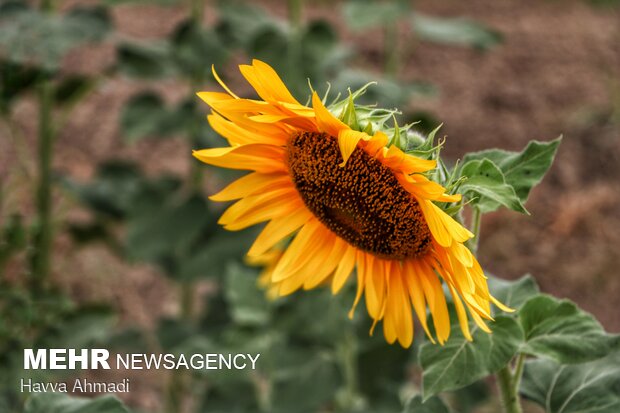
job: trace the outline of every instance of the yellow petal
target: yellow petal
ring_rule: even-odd
[[[317,240],[317,235],[321,235],[322,225],[318,220],[310,219],[301,229],[295,237],[278,263],[272,276],[273,281],[278,282],[294,274],[299,268],[307,263],[312,258],[313,254],[320,246]]]
[[[356,308],[360,300],[362,295],[365,288],[366,262],[366,253],[360,250],[356,250],[356,259],[355,257],[357,268],[357,290],[355,299],[351,309],[349,312],[348,317],[352,319]]]
[[[251,66],[241,65],[240,69],[243,75],[254,88],[261,98],[267,101],[275,101],[291,103],[300,105],[298,101],[294,98],[273,68],[260,60],[254,59]]]
[[[469,327],[467,314],[461,300],[452,285],[448,285],[454,302],[460,326],[464,336],[468,341],[472,341],[473,339],[471,335]]]
[[[430,332],[427,321],[426,303],[424,298],[423,287],[422,287],[419,275],[411,265],[411,261],[404,261],[403,268],[404,281],[407,286],[412,304],[418,318],[427,336],[432,343],[436,343]]]
[[[355,248],[347,244],[347,248],[343,255],[334,275],[332,282],[332,293],[334,294],[338,293],[343,286],[353,270],[355,265],[355,257],[356,255]]]
[[[342,122],[329,112],[318,96],[316,92],[313,92],[312,101],[316,116],[316,121],[319,127],[319,130],[326,133],[331,136],[338,137],[341,130],[347,130],[351,128]]]
[[[222,88],[226,90],[227,93],[236,99],[240,98],[230,90],[227,86],[221,79],[217,73],[213,64],[212,66],[212,72],[215,79],[222,87]]]
[[[214,201],[228,201],[243,198],[247,196],[255,194],[269,188],[275,187],[280,188],[286,186],[292,186],[289,175],[282,173],[274,173],[266,174],[253,172],[234,181],[218,193],[208,198]]]
[[[284,160],[286,155],[285,148],[262,144],[250,144],[242,146],[221,148],[206,149],[193,151],[193,156],[205,163],[212,165],[231,169],[252,170],[263,173],[268,173],[288,170]]]
[[[440,344],[444,344],[450,334],[450,326],[449,315],[447,305],[441,284],[430,265],[423,260],[417,260],[412,262],[418,273],[429,308],[432,316],[437,338]]]
[[[260,256],[280,241],[294,232],[307,222],[313,217],[312,213],[305,208],[299,208],[291,214],[273,219],[262,231],[256,239],[247,254],[249,256]]]
[[[338,136],[338,142],[343,161],[339,166],[344,167],[349,158],[354,151],[357,147],[358,142],[363,139],[367,140],[371,138],[365,133],[352,130],[348,129],[349,130],[341,130]]]
[[[394,145],[391,145],[387,151],[384,160],[384,164],[395,170],[399,170],[408,175],[414,173],[425,172],[436,168],[436,160],[427,160],[416,157],[415,156],[406,154],[400,149]]]

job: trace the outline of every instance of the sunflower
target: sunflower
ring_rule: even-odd
[[[389,142],[388,136],[382,131],[356,130],[331,113],[314,91],[312,97],[312,108],[301,104],[293,97],[275,71],[267,64],[255,59],[251,65],[241,65],[239,70],[262,99],[243,99],[234,94],[214,72],[214,76],[227,93],[201,92],[197,94],[213,109],[208,119],[213,129],[228,141],[230,146],[193,151],[193,155],[204,163],[226,168],[252,171],[209,198],[215,201],[236,201],[221,216],[219,223],[232,232],[267,221],[247,255],[258,262],[270,262],[262,278],[274,296],[284,296],[301,289],[310,289],[329,283],[334,294],[340,291],[352,274],[356,273],[357,291],[350,317],[363,295],[374,327],[382,319],[385,338],[390,343],[397,341],[405,348],[411,345],[414,333],[413,311],[431,341],[443,344],[450,335],[450,318],[443,283],[451,295],[463,335],[472,340],[467,313],[483,331],[491,332],[484,320],[491,320],[490,304],[509,310],[490,295],[484,274],[476,259],[463,243],[474,235],[435,204],[460,201],[460,195],[449,195],[443,186],[428,179],[426,173],[436,168],[436,161],[419,158],[408,154]],[[427,323],[427,307],[432,317],[434,336]]]

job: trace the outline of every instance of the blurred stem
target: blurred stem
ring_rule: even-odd
[[[478,247],[479,243],[481,224],[482,213],[479,208],[473,208],[473,212],[471,232],[474,234],[474,238],[471,241],[470,248],[474,254],[477,254]]]
[[[191,282],[185,281],[181,283],[181,317],[185,320],[190,322],[193,318],[195,297],[194,292],[195,283]]]
[[[299,31],[301,27],[302,19],[303,0],[288,0],[288,9],[289,21],[291,26],[294,30]]]
[[[288,68],[287,72],[292,77],[288,78],[294,83],[299,84],[303,83],[303,67],[299,67],[302,63],[301,54],[302,32],[303,29],[302,24],[303,0],[288,0],[288,12],[289,22],[292,32],[290,37],[287,52],[288,56]]]
[[[400,57],[398,51],[398,26],[395,21],[390,24],[387,24],[384,29],[385,31],[385,43],[384,47],[385,53],[385,73],[390,77],[394,79],[397,78],[399,66],[400,66]]]
[[[351,330],[347,330],[341,340],[339,351],[340,357],[345,383],[345,393],[342,401],[341,410],[345,412],[354,411],[357,403],[359,389],[357,377],[358,376],[357,367],[357,342],[355,334]]]
[[[51,81],[47,75],[40,80],[38,87],[39,119],[38,144],[38,173],[37,196],[37,221],[32,262],[32,284],[34,289],[41,289],[48,275],[50,267],[50,252],[52,236],[51,213],[51,167],[53,142],[52,115],[52,86]]]
[[[204,14],[204,8],[205,0],[191,0],[191,17],[194,23],[200,24],[202,21]]]

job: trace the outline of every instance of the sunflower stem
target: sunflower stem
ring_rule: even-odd
[[[515,377],[512,375],[509,364],[499,371],[496,375],[498,387],[501,395],[502,405],[505,413],[523,413],[517,391],[515,389]]]
[[[525,354],[520,353],[517,358],[513,372],[512,376],[513,378],[513,389],[512,387],[513,394],[518,395],[521,380],[523,372],[524,365],[525,359]]]
[[[478,246],[479,246],[479,242],[481,227],[482,211],[478,208],[474,208],[473,213],[471,231],[474,235],[473,239],[471,241],[470,248],[474,254],[477,254]]]

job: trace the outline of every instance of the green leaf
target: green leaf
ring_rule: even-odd
[[[354,30],[362,30],[382,26],[396,24],[396,22],[406,16],[409,10],[405,2],[400,1],[388,2],[378,2],[363,0],[350,0],[343,6],[343,14],[348,27]]]
[[[532,188],[540,182],[552,164],[562,138],[562,136],[552,141],[546,142],[530,141],[523,151],[519,152],[513,152],[496,149],[487,150],[469,154],[464,157],[464,164],[471,160],[477,160],[488,159],[495,163],[502,171],[504,175],[506,183],[512,186],[522,203],[525,203]]]
[[[215,218],[208,222],[207,230],[203,229],[203,232],[208,232],[208,237],[200,240],[193,248],[190,255],[186,257],[180,262],[177,277],[182,280],[194,280],[204,278],[223,278],[230,263],[237,263],[242,261],[253,240],[254,229],[250,229],[239,232],[230,232],[219,227],[209,228],[215,224]]]
[[[146,137],[165,137],[174,134],[183,125],[176,121],[178,117],[175,110],[167,108],[162,98],[156,93],[147,91],[134,96],[127,102],[122,111],[120,120],[121,128],[126,138],[130,143]]]
[[[92,399],[73,397],[64,394],[56,393],[42,393],[32,395],[26,402],[24,413],[129,413],[129,410],[116,398],[112,396],[104,396]]]
[[[3,70],[0,70],[0,112],[8,112],[11,104],[16,98],[33,87],[38,79],[42,76],[42,72],[36,68],[14,63],[0,59],[0,66]]]
[[[512,186],[506,183],[504,175],[495,163],[488,159],[480,160],[468,160],[463,166],[460,172],[462,177],[467,177],[467,180],[460,186],[460,190],[467,198],[471,200],[471,204],[485,213],[495,211],[500,204],[512,210],[523,213],[528,213]]]
[[[229,47],[240,47],[247,48],[260,30],[267,26],[271,26],[275,25],[275,21],[261,8],[244,2],[232,1],[222,2],[218,10],[219,20],[216,26],[216,32],[221,39],[223,44],[229,45]]]
[[[575,304],[567,300],[560,300],[547,295],[541,295],[531,299],[525,303],[519,312],[520,319],[525,335],[525,342],[519,350],[525,353],[542,357],[549,357],[565,364],[580,363],[606,356],[612,351],[620,347],[620,335],[610,335],[606,333],[598,321],[591,315],[578,308]]]
[[[218,37],[212,30],[204,28],[195,24],[191,20],[187,20],[180,23],[176,28],[171,38],[171,56],[179,72],[184,74],[188,77],[202,79],[211,78],[211,69],[213,65],[219,67],[225,60],[228,54],[223,44]]]
[[[144,79],[156,79],[168,76],[174,74],[174,67],[171,61],[169,44],[162,42],[143,45],[142,44],[124,43],[118,46],[117,51],[117,61],[118,69],[123,73],[129,76]]]
[[[184,258],[192,244],[203,232],[210,219],[210,215],[205,200],[198,196],[193,196],[179,203],[169,202],[163,205],[151,204],[133,213],[128,223],[126,246],[129,257],[154,262],[160,264],[179,258]]]
[[[79,7],[69,11],[66,15],[61,15],[44,13],[37,10],[27,10],[12,13],[0,17],[0,49],[4,49],[6,59],[13,62],[20,63],[37,64],[51,70],[57,69],[66,53],[76,47],[87,43],[101,41],[110,29],[111,23],[109,15],[103,7]]]
[[[472,330],[473,342],[466,340],[457,326],[453,326],[450,339],[442,346],[426,343],[420,348],[419,360],[423,369],[423,387],[425,400],[443,391],[459,389],[493,373],[506,366],[516,353],[523,338],[523,333],[516,319],[498,315],[495,322],[489,325],[493,333],[489,334],[474,326]]]
[[[531,275],[527,274],[516,280],[512,281],[505,280],[492,276],[487,273],[489,289],[492,295],[507,306],[517,310],[529,299],[539,294],[539,288],[535,280]]]
[[[575,365],[562,365],[550,360],[534,360],[526,362],[520,389],[522,395],[543,407],[546,413],[617,413],[620,409],[620,352],[615,352],[607,357],[587,363]]]
[[[256,271],[253,271],[237,263],[228,266],[225,282],[225,295],[231,307],[231,314],[233,319],[238,325],[247,326],[262,326],[268,324],[270,315],[269,304],[265,296],[265,292],[257,286],[257,276]]]
[[[415,13],[411,20],[412,29],[417,36],[422,39],[438,43],[459,45],[472,47],[485,50],[495,46],[502,41],[502,37],[500,33],[486,27],[480,23],[462,18],[445,18],[423,15],[425,14]]]
[[[70,105],[76,102],[88,92],[94,85],[94,80],[86,76],[78,75],[73,75],[65,78],[56,86],[54,96],[55,104],[62,105]]]
[[[412,397],[406,404],[403,413],[449,413],[449,409],[438,396],[434,396],[424,401],[420,395]]]

